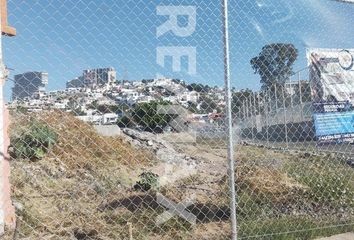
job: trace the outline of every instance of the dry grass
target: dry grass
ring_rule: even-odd
[[[16,121],[11,124],[12,136],[26,130],[31,121],[39,121],[45,123],[58,134],[58,140],[56,144],[43,159],[34,162],[24,159],[16,159],[12,161],[12,173],[11,177],[13,197],[14,201],[23,205],[23,211],[17,213],[19,223],[18,234],[19,238],[42,239],[59,239],[75,237],[79,239],[85,239],[84,234],[90,235],[90,239],[122,239],[126,237],[127,228],[125,224],[112,224],[111,213],[97,211],[100,204],[113,195],[117,197],[124,197],[143,168],[147,167],[156,163],[155,157],[149,152],[134,148],[120,138],[116,137],[102,137],[89,125],[82,122],[69,114],[60,112],[50,112],[37,114],[16,116]],[[133,216],[130,212],[120,218],[125,221]]]
[[[143,165],[150,164],[155,158],[151,153],[144,151],[137,151],[128,144],[124,142],[122,138],[116,137],[105,137],[101,136],[95,131],[93,127],[74,117],[70,114],[59,111],[53,111],[49,112],[45,112],[23,116],[24,115],[17,116],[11,127],[12,129],[12,135],[24,130],[30,122],[38,121],[47,125],[58,134],[58,142],[46,158],[55,158],[66,165],[71,169],[84,168],[89,169],[93,167],[107,167],[107,165],[119,163],[123,165],[133,166],[138,164]]]
[[[128,239],[128,221],[133,224],[133,239],[228,239],[230,234],[228,195],[228,183],[226,175],[225,152],[206,149],[201,149],[198,165],[199,173],[163,187],[161,191],[165,196],[177,203],[194,194],[194,204],[190,210],[198,216],[198,223],[194,227],[177,217],[160,226],[156,225],[155,220],[158,214],[164,211],[157,203],[153,195],[134,192],[130,189],[139,174],[145,169],[149,169],[157,163],[153,154],[145,150],[135,149],[120,138],[99,136],[91,126],[80,121],[68,113],[55,112],[16,116],[11,128],[12,136],[24,130],[32,120],[44,122],[59,135],[58,142],[41,161],[32,162],[25,159],[12,161],[12,180],[13,200],[23,205],[23,209],[18,212],[18,239]],[[324,227],[316,222],[326,215],[331,215],[327,225],[339,223],[343,217],[331,202],[335,201],[342,208],[341,200],[352,199],[354,188],[343,183],[353,182],[354,174],[351,169],[332,158],[320,159],[311,156],[303,158],[299,155],[250,146],[237,146],[237,174],[238,211],[240,236],[245,237],[261,234],[270,234],[308,228],[309,222],[312,227]],[[318,206],[304,210],[301,216],[293,215],[291,205],[295,202]],[[281,238],[274,237],[273,239],[310,239],[294,233],[294,238],[285,235]],[[349,212],[344,218],[349,221],[353,215]],[[315,232],[308,236],[316,236],[320,233]],[[111,207],[102,210],[102,205]],[[337,172],[344,178],[338,179]],[[192,152],[197,150],[190,146]],[[289,211],[282,212],[284,208]]]
[[[256,167],[251,167],[247,172],[243,172],[237,171],[237,181],[240,186],[253,193],[256,197],[266,199],[274,204],[285,202],[294,196],[295,193],[304,192],[308,189],[308,187],[298,182],[294,179],[289,177],[287,174],[276,169],[271,169]]]

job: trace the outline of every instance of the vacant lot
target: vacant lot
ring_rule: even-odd
[[[171,144],[178,153],[187,155],[193,165],[170,164],[163,161],[152,147],[138,147],[127,142],[125,138],[99,136],[92,127],[67,114],[53,112],[49,114],[36,114],[14,119],[11,134],[14,139],[27,131],[29,125],[35,121],[45,124],[57,134],[56,142],[44,155],[41,159],[33,160],[25,157],[12,159],[12,196],[17,207],[18,223],[15,235],[17,239],[129,239],[129,226],[132,226],[133,239],[227,239],[230,235],[226,152],[222,144],[199,139],[196,143],[177,141]],[[243,238],[262,239],[308,239],[353,230],[352,224],[354,219],[354,169],[350,168],[343,157],[329,154],[317,154],[302,152],[288,152],[247,145],[236,145],[237,184],[239,236]],[[192,202],[186,209],[198,218],[194,226],[177,216],[160,225],[156,223],[157,216],[167,209],[157,201],[156,195],[157,191],[176,203],[180,203],[189,198]],[[180,175],[158,187],[146,191],[134,188],[141,172],[156,172],[162,180],[167,170],[175,167],[174,175]]]

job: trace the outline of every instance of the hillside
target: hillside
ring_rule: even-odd
[[[190,143],[177,142],[167,143],[163,136],[127,131],[120,137],[100,137],[93,128],[68,114],[59,112],[12,116],[11,135],[14,139],[29,130],[33,124],[45,124],[58,135],[56,141],[43,157],[37,161],[24,158],[12,160],[12,197],[17,209],[18,225],[15,235],[17,239],[60,239],[95,239],[129,239],[129,226],[132,226],[133,239],[225,239],[230,235],[226,149],[203,139]],[[241,237],[251,236],[268,235],[270,239],[308,239],[351,230],[350,224],[354,219],[354,170],[347,165],[343,157],[332,154],[325,154],[279,150],[244,144],[236,146],[237,183],[239,233]],[[156,224],[157,216],[167,210],[157,200],[157,191],[175,203],[181,203],[190,198],[191,204],[185,209],[196,216],[196,225],[190,224],[177,216],[160,225]],[[142,191],[133,188],[140,174],[146,171],[158,173],[161,185],[157,190]],[[334,230],[324,226],[336,226],[341,225]],[[287,234],[272,235],[280,232]]]

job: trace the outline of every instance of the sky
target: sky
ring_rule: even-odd
[[[49,73],[49,81],[48,90],[63,89],[67,81],[81,75],[83,69],[113,66],[117,70],[117,79],[137,80],[154,78],[159,75],[212,85],[223,86],[223,33],[221,0],[98,0],[8,0],[9,24],[17,29],[18,36],[11,38],[3,37],[3,50],[5,63],[11,70],[10,79],[13,75],[29,71],[45,71]],[[327,0],[229,0],[230,49],[231,83],[237,89],[249,88],[255,90],[260,89],[259,76],[251,69],[250,59],[258,54],[264,45],[277,42],[292,43],[299,51],[299,56],[294,66],[294,71],[307,67],[306,48],[354,48],[354,5]],[[177,36],[169,32],[157,38],[157,27],[168,21],[168,16],[158,16],[157,6],[194,6],[196,10],[196,27],[191,35],[183,37]],[[196,74],[188,74],[188,57],[181,57],[181,72],[172,72],[172,58],[166,57],[164,67],[157,63],[157,49],[163,47],[191,47],[196,49]],[[186,16],[180,16],[177,23],[182,27],[189,25]],[[6,88],[7,99],[10,96],[12,81],[8,81]],[[302,70],[300,78],[306,79],[308,74]]]

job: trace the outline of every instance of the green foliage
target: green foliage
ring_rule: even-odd
[[[132,119],[126,116],[124,116],[122,117],[117,120],[117,125],[122,128],[127,128],[132,127],[134,126],[134,122],[131,120]]]
[[[200,108],[200,112],[206,114],[206,113],[210,113],[214,111],[215,109],[217,112],[221,112],[221,109],[218,107],[217,102],[216,100],[215,100],[211,97],[207,95],[201,95],[200,98],[200,103],[201,101]]]
[[[232,94],[232,109],[233,113],[240,113],[242,109],[243,105],[247,100],[249,101],[254,98],[255,94],[252,90],[248,89],[243,89],[239,91],[233,91]],[[258,109],[258,106],[256,106],[256,109]],[[258,103],[258,101],[255,102]]]
[[[210,91],[211,87],[210,89],[210,86],[201,84],[200,83],[196,84],[198,83],[193,83],[189,85],[187,85],[187,89],[190,91],[202,92],[206,93]]]
[[[199,111],[197,107],[197,104],[193,102],[188,102],[188,108],[187,106],[188,111],[192,112],[193,113],[199,113]]]
[[[118,105],[117,104],[113,105],[102,104],[98,104],[94,102],[88,105],[89,110],[90,109],[92,109],[96,110],[102,114],[111,113],[121,113],[129,108],[128,106],[124,104]]]
[[[290,77],[293,72],[292,67],[298,56],[298,51],[293,44],[279,43],[272,43],[264,46],[258,56],[251,59],[250,63],[254,71],[259,74],[261,78],[262,88],[267,89],[275,83],[283,84]]]
[[[81,110],[80,104],[79,104],[77,99],[73,97],[70,97],[69,100],[67,107],[68,110],[72,110],[70,111],[76,116],[81,116],[85,115],[85,112]]]
[[[97,109],[98,105],[98,101],[96,100],[93,101],[89,104],[87,106],[88,109],[95,109],[93,110]]]
[[[128,110],[129,108],[130,107],[126,104],[99,104],[97,100],[95,100],[88,104],[87,107],[89,109],[96,110],[101,114],[113,113],[120,114]]]
[[[170,120],[172,120],[172,116],[168,114],[162,114],[158,113],[158,106],[161,105],[169,105],[169,102],[163,101],[151,101],[153,102],[146,103],[142,103],[135,106],[132,113],[132,120],[138,125],[142,126],[142,127],[144,131],[155,132],[161,132],[163,128],[167,126]]]
[[[17,113],[23,114],[27,114],[28,113],[28,109],[25,107],[21,106],[17,106],[15,110],[16,110]]]
[[[147,191],[151,189],[155,190],[159,189],[160,186],[159,181],[159,175],[151,172],[143,172],[143,173],[139,175],[140,179],[134,186],[135,191],[136,190],[140,190]]]
[[[96,109],[101,113],[103,114],[110,113],[115,113],[120,111],[120,109],[118,105],[98,105]]]
[[[74,116],[84,116],[87,114],[85,112],[80,109],[82,108],[77,108],[72,110],[72,114],[74,114]]]
[[[27,158],[33,161],[40,160],[57,141],[57,134],[46,125],[35,121],[30,124],[29,128],[21,133],[16,137],[11,140],[11,146],[12,150],[10,153],[14,158],[19,159]]]
[[[172,80],[174,83],[182,85],[182,86],[186,87],[186,83],[182,80],[178,79],[172,79]]]
[[[142,82],[143,83],[145,84],[150,83],[154,81],[154,79],[143,79]]]
[[[317,203],[325,203],[330,204],[333,206],[354,206],[354,186],[353,181],[354,179],[353,170],[342,163],[335,159],[319,157],[313,157],[305,159],[300,159],[294,164],[288,164],[286,171],[290,172],[292,177],[302,184],[309,187],[308,191],[306,193],[306,197]]]
[[[305,216],[286,216],[270,219],[261,219],[259,218],[255,221],[254,219],[246,221],[240,221],[239,228],[239,238],[248,238],[252,235],[251,239],[260,240],[299,240],[316,239],[319,237],[324,237],[346,232],[353,232],[353,225],[349,225],[344,221],[337,221],[329,217],[320,221],[317,219],[309,218]],[[326,226],[333,226],[331,227],[324,227]]]
[[[312,97],[311,88],[309,82],[301,81],[300,84],[295,85],[294,88],[294,93],[295,99],[292,100],[296,103],[305,102],[311,102],[312,100],[311,95]],[[300,99],[300,95],[301,97],[301,102]]]

